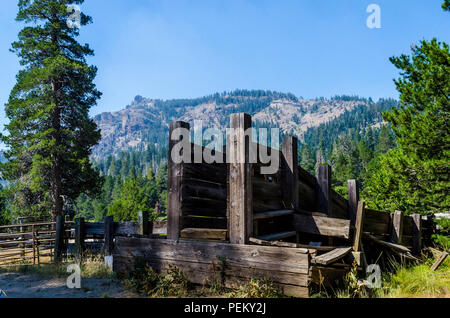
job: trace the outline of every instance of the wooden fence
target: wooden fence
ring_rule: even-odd
[[[87,254],[97,254],[112,255],[115,237],[158,237],[166,234],[166,221],[160,221],[150,222],[148,213],[140,212],[138,222],[113,222],[112,217],[106,217],[104,222],[85,222],[83,218],[79,218],[74,221],[65,221],[63,217],[57,217],[56,222],[34,222],[0,226],[0,265],[23,263],[42,264],[62,261],[66,258],[72,256],[80,260]]]
[[[177,265],[193,282],[202,283],[212,280],[211,275],[218,274],[221,282],[226,286],[235,286],[252,277],[268,277],[290,295],[302,296],[309,295],[311,284],[331,282],[347,273],[354,259],[361,266],[367,264],[368,249],[364,252],[363,245],[377,244],[382,248],[386,248],[405,258],[415,259],[410,252],[419,253],[424,241],[428,240],[433,229],[432,221],[419,215],[405,216],[399,212],[392,214],[366,209],[364,202],[359,200],[358,187],[355,180],[348,180],[348,200],[331,189],[332,169],[327,165],[318,166],[316,177],[312,175],[298,165],[297,139],[293,137],[284,137],[280,150],[268,148],[253,142],[251,134],[248,130],[251,126],[251,116],[241,113],[231,115],[226,147],[220,152],[212,152],[216,157],[227,158],[229,163],[210,163],[196,156],[204,151],[204,147],[190,143],[191,162],[174,162],[172,152],[176,150],[182,156],[187,154],[177,144],[190,134],[178,135],[172,133],[179,128],[191,129],[189,124],[181,121],[171,123],[170,128],[168,180],[168,210],[167,239],[163,240],[148,237],[132,238],[118,237],[115,242],[113,268],[120,273],[132,271],[137,258],[148,263],[157,270],[165,270],[171,265]],[[263,169],[271,164],[260,155],[265,152],[278,160],[279,164],[277,171],[271,174],[264,174]]]
[[[53,261],[55,241],[55,228],[56,222],[32,222],[30,223],[22,223],[10,225],[0,226],[0,265],[11,263],[24,262],[31,262],[34,264],[48,263]]]

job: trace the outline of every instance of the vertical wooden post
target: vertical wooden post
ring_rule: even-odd
[[[63,216],[57,216],[56,221],[55,245],[54,250],[54,261],[55,263],[59,263],[62,259],[63,250],[64,246],[64,229],[65,225],[64,224],[65,220]]]
[[[331,185],[331,181],[332,173],[331,166],[327,165],[320,165],[317,170],[318,194],[317,202],[318,206],[318,211],[326,214],[331,217],[333,216],[332,209]]]
[[[175,129],[184,128],[189,130],[190,126],[188,123],[180,121],[170,123],[169,140],[168,174],[168,208],[167,237],[168,239],[177,240],[179,237],[181,229],[182,206],[181,203],[181,191],[182,167],[182,163],[174,163],[172,156],[172,149],[178,142],[182,140],[182,136],[172,141],[172,134]]]
[[[420,254],[422,247],[422,222],[421,215],[419,214],[412,214],[412,243],[412,252],[417,255]]]
[[[23,243],[19,245],[17,246],[22,248],[21,254],[22,258],[25,258],[25,249],[26,245],[24,241],[25,239],[25,237],[21,235],[20,237],[20,241],[24,242]],[[19,229],[21,234],[22,233],[24,232],[24,227],[22,226],[21,225]],[[19,224],[23,224],[23,218],[19,218]]]
[[[39,233],[37,229],[35,232],[35,242],[37,257],[38,266],[40,266],[40,256],[39,239]]]
[[[114,221],[113,216],[107,216],[105,217],[104,226],[104,240],[105,238],[104,247],[104,252],[106,256],[109,256],[113,254],[114,241]]]
[[[284,137],[282,143],[282,158],[280,158],[282,161],[281,165],[282,169],[282,183],[283,199],[286,208],[291,209],[297,210],[299,207],[299,199],[298,176],[298,139],[295,137]]]
[[[36,226],[32,225],[32,242],[33,258],[33,265],[37,264],[36,263],[35,245],[35,227]]]
[[[392,220],[391,239],[393,243],[397,243],[400,244],[402,243],[402,239],[403,233],[402,235],[403,227],[403,215],[401,211],[395,211],[393,215],[392,216]]]
[[[355,225],[359,198],[359,190],[358,185],[356,180],[352,179],[353,180],[348,180],[347,186],[348,192],[348,215],[352,225]]]
[[[147,211],[141,211],[139,212],[138,213],[138,235],[147,236],[149,235],[149,215]]]
[[[81,262],[83,256],[84,246],[85,229],[84,222],[84,218],[79,218],[75,219],[75,256],[78,261]]]
[[[228,179],[229,193],[228,206],[229,219],[228,223],[230,244],[246,244],[253,231],[253,209],[252,186],[252,165],[250,161],[251,132],[246,136],[245,132],[251,128],[251,116],[244,113],[239,113],[230,115],[230,136],[227,137],[227,156],[230,161],[228,168]]]
[[[364,217],[365,205],[364,201],[359,201],[358,204],[356,219],[355,228],[354,242],[353,249],[355,252],[359,252],[361,248],[361,238],[363,230]]]

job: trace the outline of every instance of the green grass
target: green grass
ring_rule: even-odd
[[[450,298],[450,257],[443,262],[436,271],[431,271],[431,266],[439,255],[435,250],[433,257],[423,256],[422,263],[418,265],[394,264],[394,270],[390,273],[383,273],[381,288],[375,289],[364,288],[361,283],[358,283],[358,277],[353,270],[344,280],[344,288],[328,291],[324,291],[313,296],[316,297],[339,298],[443,298]]]
[[[394,274],[385,276],[382,283],[382,287],[377,292],[377,297],[386,298],[414,298],[418,297],[427,298],[450,298],[450,260],[448,257],[440,266],[436,271],[431,271],[430,268],[438,255],[425,259],[422,264],[414,266],[399,266]]]

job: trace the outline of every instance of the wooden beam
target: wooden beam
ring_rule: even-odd
[[[328,265],[333,263],[340,259],[344,258],[352,249],[352,247],[345,247],[343,248],[337,248],[329,252],[316,257],[311,260],[312,263],[324,265]]]
[[[435,271],[444,261],[448,255],[448,253],[446,252],[442,252],[431,267],[431,271]]]
[[[348,180],[347,186],[348,194],[348,215],[352,225],[355,225],[356,220],[357,210],[359,198],[359,190],[357,180],[351,179],[353,180]]]
[[[365,238],[367,238],[379,244],[401,252],[407,253],[411,252],[408,248],[402,245],[397,244],[388,242],[381,240],[374,236],[369,233],[365,232],[363,234]]]
[[[172,151],[175,145],[183,139],[183,137],[174,135],[172,140],[172,134],[176,129],[181,128],[189,130],[190,127],[188,123],[180,121],[170,123],[169,139],[168,176],[168,207],[167,212],[168,216],[167,231],[167,235],[169,239],[178,239],[179,237],[181,226],[182,205],[181,203],[182,199],[181,192],[182,167],[182,163],[175,163],[172,157]]]
[[[216,277],[226,286],[237,287],[252,278],[260,279],[266,277],[283,290],[286,295],[308,297],[310,254],[303,249],[250,245],[193,241],[179,241],[143,238],[127,238],[117,237],[113,266],[114,272],[123,273],[133,270],[137,259],[151,266],[157,271],[163,270],[171,265],[175,265],[188,277],[191,282],[201,284]]]
[[[353,251],[358,252],[360,251],[361,239],[362,234],[363,230],[365,204],[364,201],[359,201],[358,204],[355,226],[355,233],[354,238]]]
[[[350,237],[350,221],[348,220],[320,216],[301,214],[294,214],[294,229],[298,232],[328,236],[346,238],[346,239]]]
[[[228,222],[230,242],[234,244],[246,244],[253,231],[253,209],[252,186],[252,165],[250,162],[250,145],[252,137],[251,134],[251,116],[244,113],[239,113],[230,115],[230,133],[227,144],[227,155],[230,161],[228,166],[229,170],[228,176],[229,180],[228,185],[229,189],[228,208],[229,218]]]
[[[138,212],[138,235],[147,236],[150,234],[149,219],[149,215],[148,211],[142,211]]]
[[[294,214],[296,212],[293,210],[275,210],[277,211],[272,211],[256,213],[254,215],[254,220],[265,219],[270,218],[283,216],[290,215]]]
[[[422,247],[422,222],[421,215],[419,214],[412,214],[411,216],[413,221],[412,228],[412,240],[413,238],[412,245],[412,253],[416,255],[420,254]]]
[[[252,236],[249,240],[249,242],[257,245],[270,246],[274,246],[292,248],[304,248],[302,249],[306,252],[309,252],[309,250],[300,246],[302,244],[288,242],[278,241],[269,241],[260,239],[253,237]]]
[[[296,235],[296,232],[294,231],[287,231],[283,232],[275,233],[259,236],[258,239],[269,241],[278,240],[285,238],[291,237]]]
[[[181,231],[181,238],[203,239],[218,240],[226,240],[227,234],[227,230],[223,229],[217,229],[197,228],[186,228]]]
[[[282,168],[282,185],[283,201],[286,208],[296,210],[299,206],[298,169],[298,139],[292,136],[283,138],[282,143],[281,170]]]
[[[104,241],[105,239],[104,246],[104,252],[106,256],[108,256],[112,255],[114,246],[114,223],[113,216],[106,216],[104,222]]]
[[[403,229],[403,215],[401,211],[395,211],[393,215],[392,216],[392,228],[391,239],[393,243],[397,243],[400,244],[402,243],[402,239],[403,233],[402,235]]]
[[[331,166],[327,165],[319,165],[317,171],[317,180],[318,184],[317,199],[317,205],[318,211],[325,213],[331,217],[333,216],[332,205],[331,187],[331,183],[332,171]]]
[[[85,229],[85,225],[84,218],[79,218],[75,219],[75,258],[79,261],[81,261],[83,256],[84,250]]]

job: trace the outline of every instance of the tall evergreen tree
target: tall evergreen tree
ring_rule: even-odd
[[[11,182],[14,198],[13,205],[19,213],[51,214],[52,218],[62,214],[64,200],[74,200],[81,193],[87,193],[101,188],[101,179],[97,171],[93,169],[88,158],[93,146],[100,140],[100,132],[94,122],[89,117],[89,111],[101,95],[93,83],[98,68],[87,64],[86,57],[94,54],[89,46],[80,44],[76,40],[80,30],[67,22],[72,13],[68,9],[68,4],[82,4],[85,0],[19,0],[16,20],[26,25],[19,33],[17,41],[12,44],[12,52],[17,54],[23,67],[16,76],[17,82],[12,90],[5,110],[10,122],[5,126],[9,134],[2,136],[2,140],[9,148],[5,155],[8,161],[0,167],[4,177]],[[84,26],[92,21],[91,17],[81,13],[80,25]]]
[[[395,139],[387,125],[382,125],[381,129],[380,130],[380,134],[378,144],[376,148],[381,153],[385,153],[394,148],[395,146]]]
[[[413,47],[411,57],[404,55],[397,57],[391,58],[391,62],[402,71],[401,76],[395,83],[400,94],[401,107],[388,112],[384,113],[385,120],[390,121],[399,147],[389,152],[381,158],[380,167],[369,181],[367,191],[369,198],[375,202],[377,207],[392,211],[396,209],[408,212],[448,211],[450,207],[450,199],[448,195],[450,188],[449,180],[450,170],[450,124],[450,56],[448,43],[440,43],[434,38],[432,41],[422,41],[420,46]]]

